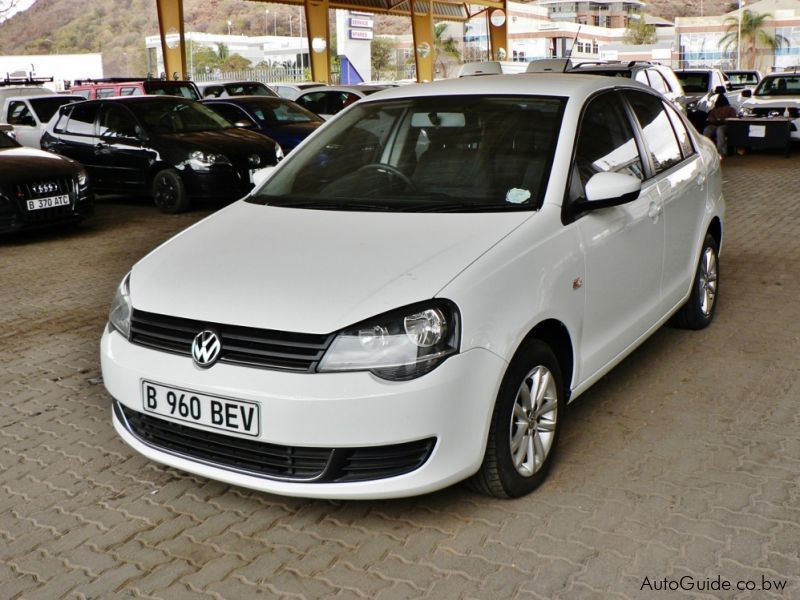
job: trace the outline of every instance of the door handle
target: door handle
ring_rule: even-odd
[[[663,208],[660,203],[655,201],[651,201],[649,205],[648,216],[655,222],[657,222],[658,218],[663,212]]]
[[[96,145],[95,146],[95,154],[107,154],[111,151],[109,150],[110,146],[109,145],[101,142]]]
[[[698,187],[702,187],[704,185],[706,178],[706,174],[702,173],[697,176],[696,181]]]

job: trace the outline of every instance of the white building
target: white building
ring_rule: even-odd
[[[71,81],[76,79],[97,78],[103,78],[102,54],[98,53],[82,54],[26,55],[0,56],[0,73],[4,79],[7,74],[20,73],[33,77],[53,78],[53,82],[44,86],[55,91],[64,91],[64,81]]]

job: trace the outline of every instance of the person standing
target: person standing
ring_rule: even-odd
[[[725,124],[726,120],[737,116],[737,111],[731,106],[729,101],[724,93],[719,93],[713,108],[708,114],[707,119],[707,124],[703,132],[705,136],[715,141],[718,152],[722,156],[727,155],[727,128]]]

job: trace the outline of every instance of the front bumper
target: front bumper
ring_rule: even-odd
[[[349,499],[372,499],[418,495],[446,487],[475,473],[482,462],[494,400],[507,363],[487,350],[475,349],[449,358],[434,371],[413,381],[385,382],[365,372],[300,374],[217,363],[206,371],[195,366],[191,358],[147,349],[127,342],[120,334],[106,330],[101,341],[101,361],[105,385],[114,400],[129,410],[142,411],[141,379],[219,396],[257,402],[261,407],[260,442],[293,447],[342,448],[346,449],[396,445],[436,438],[432,453],[422,465],[408,473],[374,480],[337,483],[312,483],[259,476],[155,447],[133,433],[116,410],[113,423],[120,436],[133,448],[152,460],[192,473],[231,484],[277,494],[306,497]],[[231,441],[242,439],[231,433]]]
[[[204,169],[195,169],[187,165],[182,172],[188,195],[195,199],[219,199],[225,201],[236,200],[246,195],[253,188],[249,168],[226,165],[215,165]]]
[[[25,207],[25,201],[0,194],[0,233],[10,233],[22,230],[29,230],[80,222],[94,213],[93,194],[85,191],[80,197],[74,198],[70,205],[33,211],[28,211]]]

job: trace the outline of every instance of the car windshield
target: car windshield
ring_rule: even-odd
[[[224,87],[229,96],[263,96],[274,97],[278,95],[268,88],[265,84],[258,82],[247,82],[245,83],[237,83],[225,84]]]
[[[277,126],[311,122],[318,123],[324,122],[319,116],[293,102],[277,100],[255,100],[247,102],[247,106],[262,124],[268,126]]]
[[[148,131],[160,134],[185,133],[219,130],[234,127],[229,121],[206,107],[198,103],[177,101],[173,102],[140,100],[136,102],[131,102],[127,105],[145,126]]]
[[[66,104],[82,101],[82,98],[76,97],[60,97],[54,98],[52,97],[38,98],[33,97],[28,100],[38,117],[40,122],[47,123],[50,119],[60,107]]]
[[[710,74],[706,72],[698,72],[676,71],[676,74],[683,88],[686,93],[706,93],[709,88],[709,82]]]
[[[177,96],[195,100],[200,99],[192,83],[180,83],[165,81],[148,81],[144,82],[145,89],[149,95],[164,95]]]
[[[796,75],[780,75],[767,77],[763,79],[754,92],[755,96],[795,96],[800,95],[800,74]]]
[[[750,86],[755,86],[758,82],[758,75],[754,72],[735,72],[727,71],[726,73],[728,76],[732,89],[739,89]]]
[[[290,154],[286,161],[249,201],[266,205],[335,210],[366,210],[424,212],[458,212],[530,210],[540,207],[546,189],[565,103],[565,98],[534,96],[434,96],[411,99],[370,102],[354,106],[321,130],[296,154]]]

